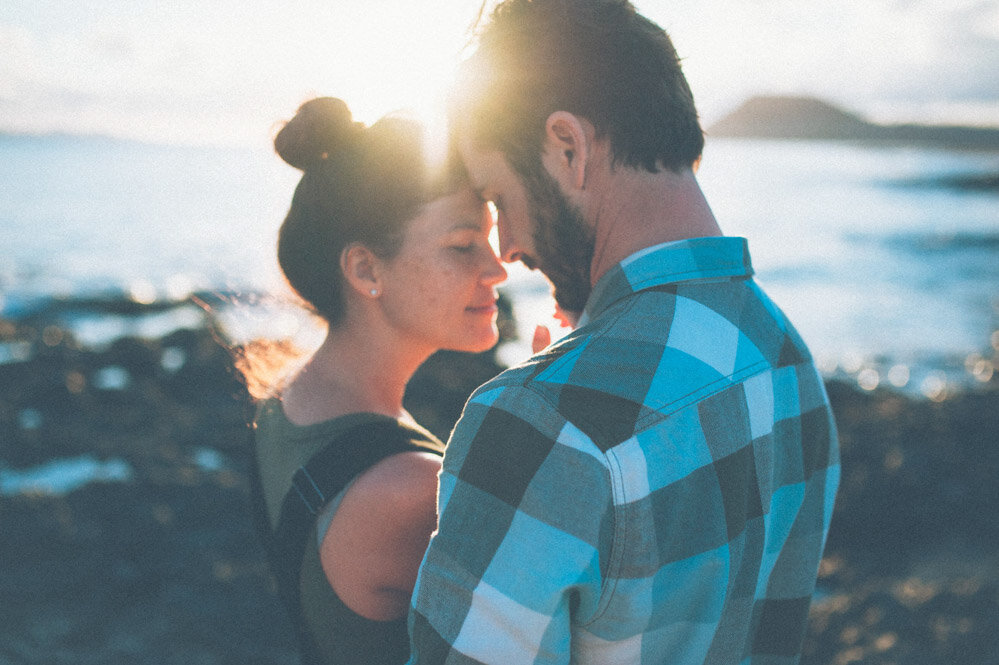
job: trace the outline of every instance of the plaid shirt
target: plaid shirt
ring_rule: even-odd
[[[744,238],[694,238],[652,247],[630,256],[598,281],[576,331],[522,365],[510,369],[475,391],[451,437],[440,479],[440,523],[421,567],[411,613],[412,663],[651,663],[796,663],[840,474],[835,428],[824,386],[799,335],[754,281]]]

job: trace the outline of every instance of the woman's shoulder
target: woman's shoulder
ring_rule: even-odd
[[[346,491],[320,543],[320,557],[325,574],[335,592],[351,610],[367,618],[384,621],[405,615],[421,559],[436,523],[437,474],[441,464],[439,456],[429,452],[409,451],[391,455],[379,461],[359,476]]]
[[[367,496],[380,500],[386,500],[392,503],[406,503],[421,496],[431,495],[436,497],[438,477],[441,466],[441,456],[433,452],[415,449],[390,455],[378,461],[357,478],[352,488],[356,495]]]
[[[429,497],[436,498],[438,474],[440,470],[444,444],[431,433],[417,424],[387,417],[376,417],[360,427],[359,431],[368,430],[365,445],[375,443],[372,438],[395,437],[395,442],[382,450],[386,453],[356,477],[350,489],[355,499],[376,501],[397,504],[423,503]]]
[[[393,421],[391,417],[372,412],[331,410],[321,415],[307,415],[299,413],[278,393],[258,402],[255,413],[255,425],[259,428],[263,425],[279,429],[286,435],[309,438],[313,436],[329,437],[350,429]]]

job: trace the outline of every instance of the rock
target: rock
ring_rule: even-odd
[[[247,486],[251,400],[233,365],[233,353],[207,328],[174,331],[161,339],[121,339],[103,349],[81,349],[66,330],[57,334],[44,319],[30,323],[0,321],[0,342],[28,344],[31,350],[23,360],[0,363],[0,468],[29,468],[47,461],[89,454],[103,460],[124,459],[133,473],[128,480],[92,484],[61,497],[39,494],[0,496],[0,562],[0,663],[296,663],[295,643],[272,584],[249,516]],[[970,665],[993,663],[999,650],[999,521],[999,444],[999,381],[995,380],[937,403],[881,389],[869,393],[836,381],[827,383],[841,437],[843,476],[802,662],[816,665],[836,662],[959,663]],[[407,409],[444,439],[473,389],[501,370],[493,354],[435,354],[416,374],[406,394]],[[108,367],[119,368],[120,375],[97,378]]]

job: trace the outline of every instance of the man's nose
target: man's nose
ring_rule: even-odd
[[[512,234],[509,228],[509,223],[504,214],[500,213],[497,220],[497,228],[499,244],[499,256],[502,261],[508,263],[512,263],[518,261],[523,251],[518,247]]]

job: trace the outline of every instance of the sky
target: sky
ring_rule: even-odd
[[[304,101],[318,94],[347,99],[357,119],[370,122],[387,113],[406,108],[433,123],[479,7],[479,0],[336,0],[278,3],[261,0],[5,0],[0,8],[0,131],[98,133],[161,142],[243,144],[269,140],[274,127]],[[636,0],[636,7],[671,33],[706,126],[755,94],[814,95],[880,122],[908,121],[999,126],[999,0],[668,0]]]

